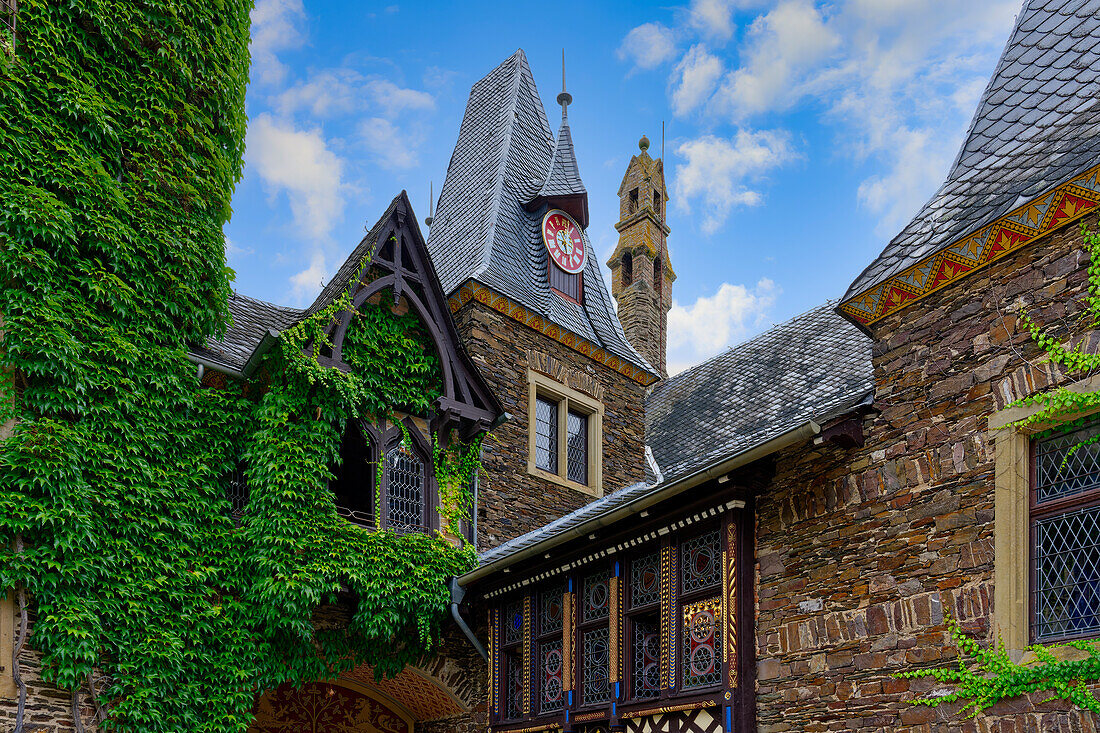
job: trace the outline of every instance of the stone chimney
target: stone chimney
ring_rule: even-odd
[[[665,213],[668,200],[663,172],[663,160],[651,158],[648,153],[649,141],[644,135],[639,142],[640,153],[632,157],[618,192],[620,199],[620,220],[615,226],[619,234],[618,244],[607,264],[612,272],[612,293],[618,304],[618,316],[629,342],[666,378],[667,315],[671,305],[671,284],[676,279],[667,254],[666,238],[670,231],[665,222]]]

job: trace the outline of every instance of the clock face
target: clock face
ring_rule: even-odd
[[[580,229],[574,220],[562,210],[552,209],[544,217],[542,227],[542,235],[551,258],[561,269],[569,273],[577,273],[584,269],[587,253]]]

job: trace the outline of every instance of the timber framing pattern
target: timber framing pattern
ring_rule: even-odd
[[[454,313],[473,300],[477,301],[524,325],[528,326],[571,349],[599,362],[646,387],[657,381],[658,377],[601,348],[595,344],[521,305],[478,282],[470,280],[460,287],[449,299],[450,311]]]
[[[1095,209],[1100,201],[1100,164],[1046,192],[987,225],[959,239],[907,269],[841,303],[838,308],[841,313],[862,326],[868,326],[926,296],[966,277],[971,273],[1027,245],[1054,230],[1078,219]]]

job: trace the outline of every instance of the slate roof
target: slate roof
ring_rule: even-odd
[[[538,192],[536,197],[546,197],[580,195],[586,195],[586,190],[580,176],[567,117],[563,114],[562,120],[554,150],[548,176]]]
[[[553,177],[550,173],[556,146],[524,52],[519,50],[473,86],[438,202],[427,245],[444,291],[449,295],[471,278],[658,377],[656,370],[628,343],[610,301],[596,256],[589,256],[584,272],[584,306],[554,295],[549,286],[546,251],[540,234],[541,216],[525,210],[524,204],[534,199],[545,186],[584,189],[574,162],[568,125],[562,127],[568,138],[558,147],[560,164]],[[584,233],[585,245],[592,255],[592,243]]]
[[[1028,0],[1018,15],[1016,26],[979,104],[962,147],[941,188],[849,287],[843,301],[873,287],[1097,163],[1100,158],[1100,0]]]
[[[674,377],[658,383],[646,402],[646,440],[663,480],[637,483],[608,495],[538,529],[485,552],[479,558],[481,565],[490,564],[608,513],[691,474],[721,462],[813,420],[821,423],[870,402],[874,386],[871,359],[871,340],[835,312],[836,301],[829,301]]]

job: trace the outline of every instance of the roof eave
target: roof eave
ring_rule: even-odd
[[[820,425],[812,419],[754,447],[745,449],[707,468],[700,469],[619,507],[526,548],[521,549],[510,555],[466,573],[457,580],[459,585],[468,586],[527,559],[549,551],[571,540],[585,537],[596,529],[610,525],[731,471],[816,436],[821,430]]]

